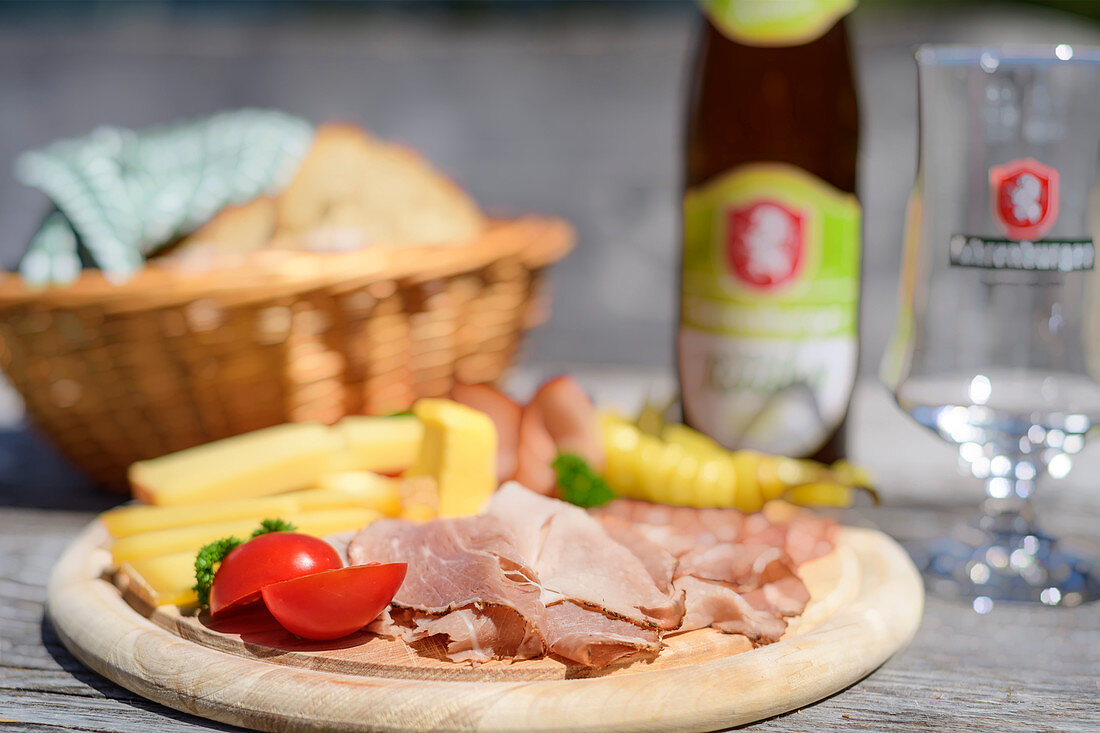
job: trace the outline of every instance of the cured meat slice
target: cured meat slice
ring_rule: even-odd
[[[529,624],[512,609],[491,605],[478,608],[472,607],[459,609],[437,616],[410,609],[393,609],[368,627],[371,632],[402,639],[411,644],[436,636],[443,637],[448,658],[453,661],[480,663],[494,659],[513,658],[518,659],[540,657],[546,650],[540,637]]]
[[[591,514],[577,507],[539,495],[512,481],[494,494],[485,515],[420,523],[380,519],[354,536],[347,547],[350,562],[408,562],[410,571],[388,610],[368,628],[375,632],[403,639],[422,653],[475,664],[497,658],[525,659],[548,653],[596,669],[620,660],[654,656],[660,651],[663,634],[707,627],[744,635],[756,645],[777,641],[786,629],[785,617],[801,613],[810,597],[786,548],[793,546],[807,559],[831,548],[832,524],[795,510],[774,522],[764,515],[745,516],[733,510],[668,507],[620,501]]]
[[[601,516],[614,516],[629,522],[640,532],[678,557],[689,550],[702,545],[706,546],[737,541],[741,538],[745,515],[735,509],[705,508],[666,505],[631,499],[618,499],[594,511]]]
[[[809,593],[789,556],[780,548],[760,545],[722,544],[693,550],[681,557],[677,574],[724,583],[737,590],[756,608],[770,611],[781,616],[794,616],[800,614],[809,600]]]
[[[480,516],[436,521],[420,524],[399,520],[378,520],[359,532],[348,545],[348,560],[353,564],[369,562],[407,562],[410,570],[392,603],[392,610],[370,626],[372,631],[413,642],[438,634],[448,636],[448,652],[454,660],[482,661],[494,657],[527,657],[540,655],[546,649],[536,622],[542,611],[538,578],[518,555],[511,532],[496,517]]]
[[[513,530],[520,555],[536,572],[542,587],[542,602],[547,606],[567,600],[640,625],[666,630],[677,628],[683,615],[683,600],[681,594],[661,589],[653,580],[647,565],[629,549],[612,539],[597,520],[578,507],[536,494],[511,481],[496,492],[488,505],[488,515],[497,517]]]
[[[641,624],[615,617],[614,613],[588,601],[573,601],[556,592],[548,594],[552,605],[544,605],[542,581],[521,550],[538,559],[542,549],[537,528],[534,542],[517,542],[522,527],[514,528],[500,516],[482,515],[475,517],[441,520],[420,524],[398,520],[380,520],[361,531],[349,542],[348,553],[351,563],[404,561],[411,570],[389,609],[369,627],[373,632],[401,639],[414,645],[430,638],[438,638],[449,660],[476,663],[495,658],[531,658],[548,652],[586,666],[601,667],[623,658],[656,655],[660,648],[660,630],[653,624]],[[516,485],[516,501],[523,504],[523,495],[579,512],[581,521],[565,522],[547,535],[553,540],[548,547],[554,553],[555,541],[567,546],[570,532],[583,535],[578,545],[612,553],[629,560],[626,571],[637,577],[623,586],[638,588],[643,599],[656,598],[668,605],[670,596],[683,597],[672,585],[673,558],[622,523],[614,530],[622,542],[630,543],[646,562],[610,537],[596,521],[583,512],[555,500],[543,499]],[[586,557],[583,565],[574,563],[574,573],[590,573],[596,555]],[[677,626],[682,616],[682,599],[672,625]]]
[[[797,572],[797,563],[831,552],[836,524],[789,505],[777,504],[766,513],[744,515],[733,509],[673,507],[632,500],[617,500],[595,512],[605,527],[613,527],[616,522],[628,521],[637,532],[674,555],[679,563],[675,573],[675,587],[686,593],[686,611],[682,631],[708,625],[730,633],[743,633],[756,643],[768,643],[777,639],[787,624],[782,618],[801,614],[809,600],[809,592]],[[788,551],[797,553],[797,561]]]
[[[497,604],[513,608],[527,619],[537,614],[540,589],[537,577],[518,553],[512,533],[498,518],[487,515],[433,521],[420,524],[394,519],[377,520],[356,534],[348,547],[348,558],[353,565],[371,562],[407,562],[409,571],[393,602],[394,606],[412,608],[437,614],[479,603]]]
[[[687,631],[711,626],[723,632],[742,634],[756,644],[765,644],[777,641],[786,630],[786,621],[767,610],[756,609],[730,585],[719,581],[707,580],[688,575],[677,577],[675,585],[686,592],[686,611],[681,631]]]
[[[680,556],[679,574],[688,574],[729,583],[745,591],[760,586],[762,574],[767,570],[772,570],[772,576],[779,575],[772,566],[780,566],[794,575],[794,567],[784,551],[778,547],[753,544],[726,543],[698,547]]]
[[[597,611],[582,607],[568,600],[546,608],[544,616],[542,629],[549,643],[551,653],[593,668],[601,668],[611,663],[627,657],[653,657],[661,650],[660,632],[652,628],[645,628],[621,619],[610,618]]]
[[[470,608],[460,609],[436,618],[422,617],[415,620],[416,632],[425,636],[444,635],[448,638],[447,655],[454,661],[482,662],[497,658],[533,658],[543,655],[546,650],[541,637],[530,624],[512,610],[499,606],[488,606],[481,609]]]
[[[631,551],[642,563],[657,587],[664,593],[669,593],[672,588],[672,583],[678,563],[673,555],[641,534],[627,521],[611,516],[599,518],[600,523],[611,538]]]

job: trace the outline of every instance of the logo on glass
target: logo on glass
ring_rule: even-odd
[[[991,168],[989,174],[991,189],[992,216],[995,223],[1009,238],[1016,240],[1035,240],[1048,231],[1056,221],[1058,213],[1058,171],[1031,158],[1014,160]]]
[[[730,271],[737,280],[758,290],[774,290],[790,282],[798,275],[804,259],[805,219],[803,214],[774,200],[763,200],[727,210],[727,262]]]

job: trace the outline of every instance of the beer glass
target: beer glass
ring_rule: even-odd
[[[1071,606],[1100,596],[1095,564],[1069,553],[1035,524],[1031,501],[1037,482],[1045,475],[1064,477],[1100,415],[1097,278],[1093,237],[1097,229],[1097,173],[1100,142],[1100,49],[1063,46],[1000,48],[922,46],[917,53],[920,116],[919,167],[907,218],[896,333],[884,359],[882,374],[900,406],[917,421],[955,445],[974,477],[984,480],[987,497],[977,517],[948,536],[919,546],[912,551],[932,591],[967,596],[981,613],[999,599]]]

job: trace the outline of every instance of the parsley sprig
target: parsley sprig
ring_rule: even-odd
[[[617,496],[604,480],[579,455],[562,453],[553,461],[552,466],[556,473],[561,498],[570,503],[584,507],[602,506]]]
[[[196,583],[193,589],[197,592],[200,606],[208,606],[210,590],[216,571],[217,567],[232,550],[246,542],[234,536],[230,536],[212,542],[202,547],[198,552],[194,563]],[[293,531],[298,528],[289,522],[278,519],[264,519],[258,528],[252,533],[251,539],[264,534],[283,531]]]

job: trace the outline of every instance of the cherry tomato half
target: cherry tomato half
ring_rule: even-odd
[[[353,633],[373,621],[391,601],[405,578],[407,563],[391,563],[353,566],[314,574],[264,586],[260,592],[265,604],[274,617],[285,629],[302,638],[321,641],[336,639]]]
[[[216,573],[211,586],[210,609],[212,615],[216,616],[259,599],[261,588],[266,585],[342,567],[342,560],[334,548],[319,538],[292,532],[276,532],[258,536],[232,550],[225,558]]]

